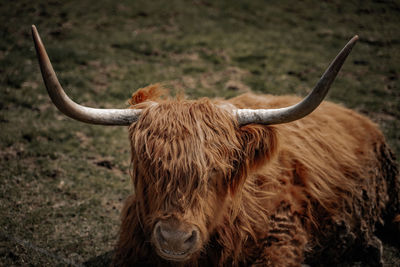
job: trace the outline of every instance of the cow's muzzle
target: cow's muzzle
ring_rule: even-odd
[[[199,230],[196,226],[189,224],[185,223],[181,223],[174,220],[158,221],[154,227],[153,234],[153,242],[157,252],[159,256],[167,260],[174,261],[185,261],[189,259],[195,251],[196,252],[199,248],[201,243],[201,239]]]

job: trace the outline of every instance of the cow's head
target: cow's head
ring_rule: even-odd
[[[130,109],[95,109],[82,106],[69,99],[60,85],[34,25],[32,30],[43,78],[50,96],[56,106],[64,113],[73,118],[87,123],[107,125],[129,125],[132,154],[132,178],[135,189],[137,205],[137,214],[144,231],[158,255],[167,260],[184,261],[195,258],[199,254],[215,228],[222,223],[224,214],[235,213],[225,204],[240,197],[240,189],[248,171],[266,161],[272,155],[276,145],[276,138],[274,128],[264,126],[297,120],[309,114],[322,102],[339,70],[358,38],[356,35],[336,57],[310,94],[300,103],[286,108],[257,110],[237,109],[216,104],[207,99],[193,101],[185,100],[170,100],[136,101],[141,103]]]
[[[132,177],[139,208],[138,213],[146,234],[150,239],[156,251],[164,259],[180,261],[195,257],[201,250],[215,228],[222,223],[223,216],[235,211],[228,210],[226,203],[236,196],[250,166],[255,166],[260,161],[265,161],[274,150],[276,142],[273,128],[257,125],[240,127],[229,111],[207,99],[194,101],[180,100],[168,100],[156,103],[152,102],[144,102],[141,117],[129,127],[132,153]],[[148,95],[145,88],[135,93]]]

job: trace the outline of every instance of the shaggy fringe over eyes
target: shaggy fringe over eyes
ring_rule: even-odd
[[[140,203],[142,214],[154,214],[160,216],[157,212],[163,211],[169,213],[174,210],[181,211],[192,209],[201,211],[207,208],[207,204],[197,200],[206,199],[210,192],[210,186],[213,182],[213,173],[220,173],[224,180],[225,186],[230,184],[239,163],[243,157],[240,140],[236,136],[237,125],[229,113],[213,104],[207,98],[196,101],[179,100],[157,101],[158,105],[151,106],[144,110],[139,120],[130,127],[132,154],[132,179],[139,200],[144,202]],[[142,90],[138,92],[141,98],[153,99],[145,93],[151,94],[152,88],[148,91]],[[139,98],[134,94],[135,101]]]

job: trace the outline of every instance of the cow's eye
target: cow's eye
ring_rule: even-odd
[[[220,184],[223,179],[222,180],[223,175],[222,171],[216,168],[212,168],[211,170],[210,168],[208,180],[208,184],[211,188],[212,187],[216,188],[221,185]]]
[[[211,168],[210,172],[210,176],[216,176],[219,172],[217,168]]]
[[[223,171],[218,168],[212,168],[209,173],[209,177],[212,179],[216,179],[221,177],[222,175],[223,177]]]

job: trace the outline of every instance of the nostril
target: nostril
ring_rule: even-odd
[[[156,234],[160,240],[161,241],[165,243],[167,242],[167,241],[164,236],[163,237],[162,231],[160,226],[157,226],[156,230]]]
[[[191,236],[184,241],[185,244],[188,244],[195,243],[195,242],[197,238],[197,232],[194,230],[193,229]]]

